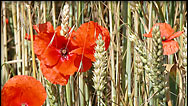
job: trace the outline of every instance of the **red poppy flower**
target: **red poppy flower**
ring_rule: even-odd
[[[70,52],[76,47],[72,45],[68,38],[65,37],[60,35],[61,26],[58,26],[54,31],[52,24],[49,22],[47,22],[47,23],[35,25],[33,26],[36,31],[39,34],[35,35],[34,46],[34,51],[41,63],[40,64],[41,70],[46,79],[50,81],[51,83],[55,84],[66,85],[68,81],[70,75],[73,75],[78,69],[74,64],[75,60],[77,55]],[[52,38],[54,40],[51,42]]]
[[[92,22],[86,23],[81,25],[76,32],[74,30],[67,38],[65,37],[60,35],[61,27],[62,26],[58,26],[54,31],[52,24],[49,22],[42,24],[34,25],[34,28],[38,34],[39,35],[34,35],[35,40],[34,41],[34,51],[41,63],[40,66],[43,74],[51,83],[55,84],[66,85],[70,75],[73,75],[80,67],[81,62],[82,64],[81,72],[82,71],[86,71],[90,69],[92,65],[92,61],[95,61],[94,54],[94,48],[97,44],[95,42],[99,34],[99,32],[102,36],[102,38],[105,42],[105,48],[107,51],[110,41],[109,33],[107,29],[91,21]]]
[[[22,75],[17,75],[7,81],[4,86],[2,90],[1,91],[1,106],[22,106],[22,104],[24,104],[28,106],[40,106],[44,103],[47,96],[45,89],[41,83],[37,80],[34,78],[30,76]]]
[[[183,32],[184,31],[181,31],[175,32],[169,24],[165,23],[156,23],[151,29],[149,33],[150,34],[143,34],[143,36],[148,37],[152,37],[152,30],[154,26],[158,25],[160,27],[160,31],[162,40],[163,48],[164,52],[163,50],[163,55],[170,55],[175,53],[179,50],[179,46],[178,42],[174,41],[173,39],[180,36]]]
[[[94,48],[96,45],[96,39],[97,39],[99,34],[103,35],[102,36],[102,38],[105,42],[105,50],[107,50],[109,46],[110,40],[110,38],[108,30],[105,28],[92,21],[90,21],[90,22],[82,24],[77,30],[78,31],[73,31],[70,35],[72,44],[79,47],[72,51],[72,53],[75,53],[79,55],[80,56],[76,58],[79,60],[80,60],[78,63],[78,60],[75,64],[76,66],[80,66],[79,65],[82,59],[82,63],[84,68],[82,71],[87,71],[92,65],[92,60],[93,62],[95,61],[94,52],[95,52]]]

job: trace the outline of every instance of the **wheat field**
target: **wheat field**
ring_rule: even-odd
[[[47,93],[47,97],[43,105],[44,106],[186,106],[187,104],[187,1],[1,1],[1,90],[6,82],[11,78],[17,75],[25,75],[32,76],[42,83]],[[63,86],[58,84],[53,84],[45,78],[40,68],[40,61],[34,53],[33,42],[25,39],[26,33],[29,34],[36,35],[37,31],[33,30],[33,25],[51,22],[54,28],[61,25],[62,21],[62,15],[63,9],[66,4],[69,4],[68,13],[69,17],[67,23],[70,28],[78,29],[81,24],[93,21],[109,30],[110,42],[109,47],[101,57],[105,57],[103,65],[104,69],[103,71],[98,73],[105,74],[101,77],[102,89],[98,90],[95,85],[96,83],[94,74],[98,75],[96,71],[97,66],[93,62],[91,68],[85,72],[76,72],[72,75],[70,77],[67,84]],[[161,42],[156,44],[154,42],[161,39],[160,35],[160,31],[157,27],[153,29],[152,35],[160,36],[156,39],[143,36],[143,34],[149,33],[151,29],[156,23],[168,23],[175,32],[183,31],[182,35],[173,39],[179,43],[179,50],[175,53],[168,55],[164,55],[153,49],[163,44]],[[159,56],[159,61],[154,59],[158,59]]]

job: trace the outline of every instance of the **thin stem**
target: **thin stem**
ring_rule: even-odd
[[[20,50],[21,52],[20,45],[20,3],[21,2],[17,1],[17,37],[16,35],[17,41],[17,45],[16,43],[17,47],[16,45],[17,53],[17,60],[20,60],[21,58],[21,54]],[[17,63],[18,67],[17,68],[18,75],[19,75],[23,74],[21,72],[21,63]]]
[[[128,74],[128,98],[131,99],[131,84],[132,86],[131,81],[131,72],[132,74],[131,69],[131,57],[132,59],[131,52],[131,43],[130,39],[127,39],[127,49],[126,64],[126,71]],[[128,24],[130,28],[131,26],[131,11],[130,4],[128,1]],[[127,29],[127,35],[130,35],[130,31],[131,30]]]
[[[32,55],[32,61],[33,65],[32,63],[33,67],[33,77],[36,78],[36,73],[35,68],[36,70],[35,63],[35,57],[33,43],[33,30],[32,25],[31,12],[31,8],[29,4],[28,9],[29,21],[30,29],[31,41]]]
[[[112,1],[110,2],[108,2],[109,12],[110,27],[110,35],[111,39],[110,46],[110,50],[111,64],[111,75],[112,79],[111,84],[111,94],[112,102],[112,106],[115,106],[116,98],[116,97],[115,82],[114,84],[115,80],[115,69],[114,65],[115,67],[114,58],[114,49],[112,41],[113,42],[114,41],[112,33]]]
[[[2,40],[1,45],[1,58],[2,56],[1,60],[3,63],[3,64],[8,60],[7,47],[7,32],[6,27],[7,29],[6,20],[6,14],[5,1],[2,2],[3,16],[3,25],[0,26],[3,27],[3,34],[1,34],[1,42]],[[5,65],[2,66],[1,75],[1,83],[3,86],[8,79],[8,71],[5,66]]]
[[[52,13],[53,11],[52,15],[53,13],[52,21],[53,19],[53,25],[55,29],[56,27],[56,17],[55,13],[56,15],[55,11],[56,13],[55,8],[55,1],[52,1]]]
[[[21,22],[21,31],[22,45],[22,75],[26,75],[25,70],[25,42],[24,44],[25,40],[24,37],[25,39],[25,29],[24,25],[25,23],[23,19]],[[24,19],[24,17],[23,17],[25,13],[23,12],[25,12],[24,9],[24,5],[25,4],[21,3],[21,15],[22,17],[20,18]]]
[[[120,35],[119,30],[118,32],[120,22],[119,19],[119,14],[120,8],[119,10],[120,4],[119,0],[117,4],[116,2],[117,6],[115,7],[117,7],[116,12],[117,12],[116,19],[117,20],[116,23],[116,31],[117,29],[116,40],[117,44],[116,51],[117,49],[116,56],[116,85],[118,89],[117,90],[117,103],[119,106],[120,96],[120,77],[119,79],[120,74],[118,73],[120,73],[119,68],[119,62],[120,64],[119,60],[120,62],[119,56],[120,58]]]
[[[135,66],[136,62],[135,63],[136,55],[136,51],[134,46],[134,51],[135,51],[134,54],[134,106],[139,106],[138,102],[139,104],[138,93],[138,69],[136,69],[136,64]],[[134,12],[134,19],[135,25],[134,23],[135,33],[138,33],[138,29],[139,23],[138,13],[136,12]],[[133,45],[135,46],[137,45]]]
[[[43,21],[45,24],[46,22],[46,2],[44,1],[42,1],[43,11],[43,18],[44,16]]]

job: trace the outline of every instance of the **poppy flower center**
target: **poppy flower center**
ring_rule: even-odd
[[[162,40],[165,41],[166,39],[165,35],[164,37],[163,35]]]
[[[62,47],[61,51],[61,55],[64,56],[66,56],[68,53],[68,49],[64,48],[64,50]]]

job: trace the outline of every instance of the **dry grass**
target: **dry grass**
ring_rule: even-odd
[[[142,36],[143,34],[148,32],[155,23],[167,22],[172,26],[175,31],[183,30],[187,22],[187,9],[185,1],[168,1],[164,2],[154,1],[150,2],[146,1],[133,1],[129,2],[125,1],[78,1],[76,2],[70,1],[68,2],[70,9],[69,26],[72,27],[75,25],[75,30],[83,23],[90,21],[98,22],[98,24],[105,27],[109,30],[111,39],[110,47],[107,52],[107,70],[106,83],[102,99],[106,106],[150,106],[148,105],[157,106],[162,106],[160,102],[157,98],[154,98],[157,92],[150,92],[152,86],[149,78],[145,76],[145,68],[139,70],[135,67],[139,67],[135,63],[137,56],[135,49],[136,45],[128,40],[128,36],[133,34],[141,41],[147,44],[145,48],[150,51],[152,47],[152,40]],[[24,39],[25,34],[28,33],[32,35],[37,33],[33,31],[32,25],[43,23],[48,21],[52,23],[54,27],[61,25],[61,12],[65,4],[65,1],[46,1],[19,2],[3,1],[1,3],[1,78],[1,89],[8,79],[16,75],[26,75],[33,76],[42,82],[46,88],[47,82],[40,71],[38,58],[34,55],[32,38],[30,43]],[[54,89],[58,92],[51,94],[59,98],[56,102],[58,106],[67,106],[68,103],[71,106],[91,106],[97,105],[97,98],[95,90],[93,87],[93,81],[91,80],[93,67],[87,72],[78,74],[77,72],[69,79],[68,87],[55,85]],[[167,80],[169,85],[169,91],[166,93],[167,101],[162,103],[166,106],[186,106],[187,95],[185,94],[186,90],[185,87],[186,83],[187,65],[181,63],[183,59],[181,55],[182,51],[185,52],[183,40],[188,36],[183,37],[181,36],[174,40],[179,41],[180,47],[180,51],[179,51],[173,55],[163,57],[166,59],[162,62],[166,63]],[[48,98],[43,106],[49,105],[50,99]],[[8,19],[10,23],[6,24],[6,19]]]

